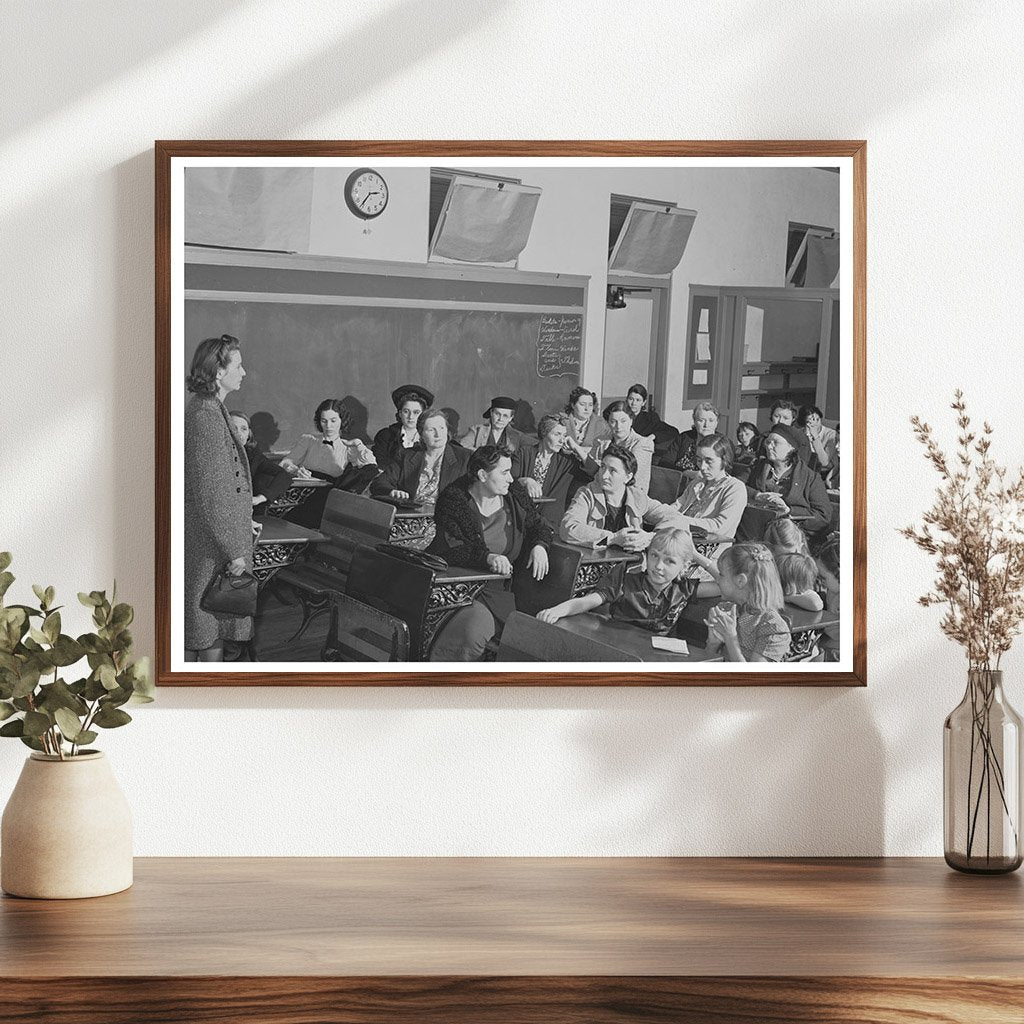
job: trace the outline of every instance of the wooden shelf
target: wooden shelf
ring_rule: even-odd
[[[816,374],[818,370],[818,361],[811,362],[791,361],[770,361],[768,362],[758,362],[744,363],[742,373],[746,376],[759,376],[789,374],[791,375]]]
[[[93,1024],[190,1020],[263,1024],[375,1024],[546,1021],[583,1024],[641,1021],[735,1024],[766,1021],[891,1022],[906,1020],[1020,1021],[1024,1004],[1024,889],[1021,877],[957,875],[936,859],[314,859],[139,859],[134,888],[111,897],[80,901],[0,900],[0,1019]]]
[[[783,389],[741,389],[740,394],[741,399],[745,397],[770,398],[774,399],[779,398],[783,398],[793,394],[812,394],[816,393],[816,389],[813,385],[808,387],[791,387]]]

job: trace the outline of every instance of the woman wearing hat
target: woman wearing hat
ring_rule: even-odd
[[[378,465],[383,467],[396,460],[403,451],[416,445],[419,440],[417,425],[420,415],[434,404],[434,396],[427,388],[414,384],[404,384],[392,391],[392,398],[396,411],[396,422],[378,431],[374,438],[372,450]]]
[[[788,424],[780,423],[771,427],[764,440],[763,455],[752,467],[747,486],[748,494],[752,501],[789,515],[808,536],[819,533],[831,520],[831,506],[825,486],[819,475],[805,464],[798,455],[802,431]]]
[[[474,450],[487,445],[504,447],[511,452],[517,451],[520,447],[533,443],[529,437],[511,426],[518,404],[515,399],[505,396],[498,396],[491,399],[490,407],[482,413],[485,422],[476,425],[458,439],[463,447]]]

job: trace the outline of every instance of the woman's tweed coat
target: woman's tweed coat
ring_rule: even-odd
[[[218,618],[200,609],[200,598],[214,575],[233,559],[244,557],[246,570],[252,570],[252,491],[248,460],[231,427],[227,411],[217,396],[194,394],[186,408],[184,422],[184,645],[187,650],[205,650],[221,639],[244,640],[251,638],[252,618]]]

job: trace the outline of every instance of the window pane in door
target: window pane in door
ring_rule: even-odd
[[[631,292],[627,289],[625,293],[626,307],[621,309],[606,309],[605,345],[601,397],[603,405],[614,399],[625,398],[629,385],[642,382],[650,391],[653,383],[648,380],[650,361],[654,301],[650,292]]]

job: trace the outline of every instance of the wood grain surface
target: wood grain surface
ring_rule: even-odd
[[[770,1021],[857,1022],[1024,1021],[1024,891],[1019,875],[980,877],[952,873],[940,860],[924,859],[139,859],[134,888],[114,896],[82,901],[0,900],[0,1021],[102,1022],[184,1020],[266,1022],[374,1021],[473,1022]]]

